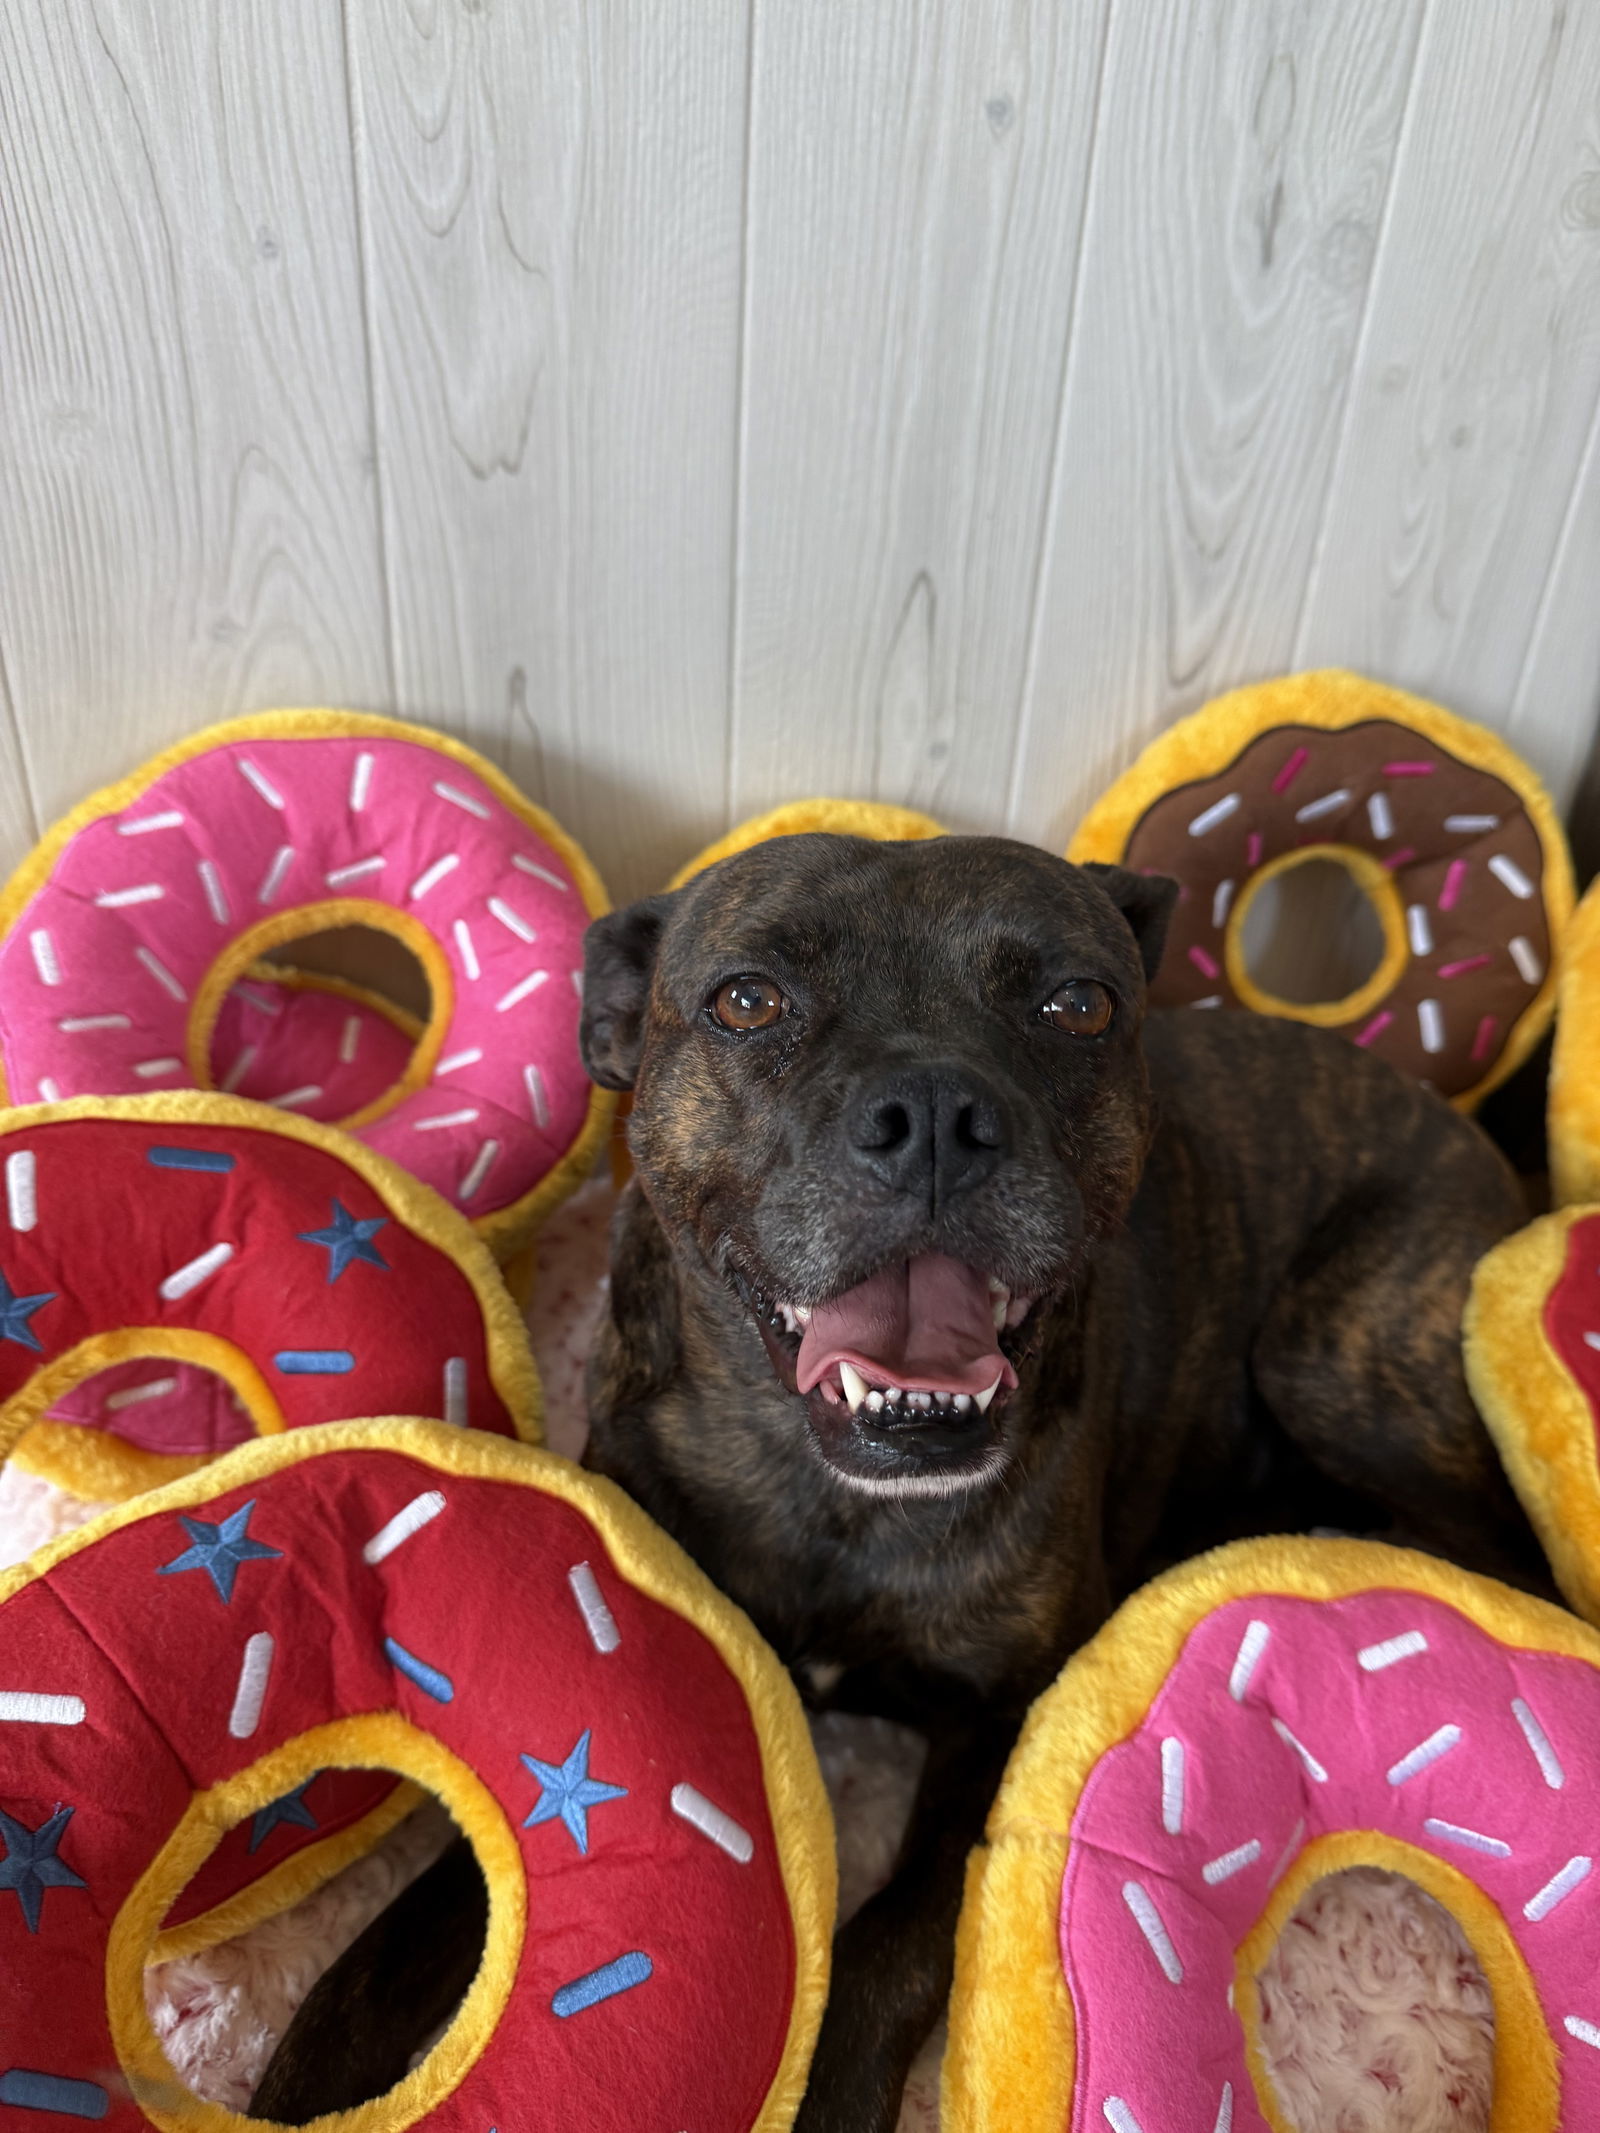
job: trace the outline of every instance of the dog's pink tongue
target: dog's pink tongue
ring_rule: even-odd
[[[798,1390],[808,1393],[840,1360],[847,1360],[873,1383],[892,1383],[908,1390],[980,1393],[1000,1375],[1013,1386],[1016,1377],[999,1351],[987,1278],[960,1261],[938,1254],[928,1254],[884,1268],[864,1282],[814,1309],[801,1342],[797,1366]]]

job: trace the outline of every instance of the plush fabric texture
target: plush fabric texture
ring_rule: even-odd
[[[1169,1573],[1131,1599],[1033,1708],[968,1877],[943,2089],[948,2128],[1149,2129],[1171,2124],[1288,2129],[1264,2076],[1257,1971],[1308,1888],[1329,1871],[1374,1864],[1406,1873],[1459,1920],[1488,1977],[1496,2006],[1494,2127],[1529,2133],[1586,2125],[1600,2112],[1600,2005],[1594,1986],[1589,1797],[1600,1730],[1600,1637],[1562,1612],[1427,1558],[1369,1543],[1301,1540],[1241,1543]]]
[[[293,939],[343,924],[394,934],[422,963],[432,992],[432,1013],[400,1082],[343,1122],[465,1211],[503,1258],[518,1250],[550,1207],[584,1176],[605,1129],[611,1101],[584,1078],[576,1042],[584,926],[608,905],[595,871],[575,844],[485,760],[442,734],[363,714],[304,710],[261,714],[203,730],[85,802],[47,835],[0,895],[0,1061],[11,1100],[132,1092],[177,1070],[189,1087],[210,1087],[213,1031],[227,993],[254,961]]]
[[[228,1097],[187,1092],[135,1099],[90,1099],[11,1111],[0,1122],[7,1223],[0,1249],[0,1451],[92,1498],[117,1498],[191,1470],[237,1441],[365,1411],[434,1411],[447,1421],[538,1438],[540,1395],[525,1331],[486,1249],[461,1217],[414,1179],[342,1132]],[[188,1403],[174,1364],[204,1375],[207,1398]],[[92,1396],[86,1382],[111,1369],[113,1391]],[[69,1403],[74,1422],[40,1421]]]
[[[918,841],[945,834],[942,824],[916,811],[879,802],[818,798],[787,804],[744,822],[679,869],[667,886],[675,890],[716,862],[778,836],[816,833],[859,836],[881,841]]]
[[[1600,1624],[1600,1461],[1596,1451],[1600,1424],[1600,1209],[1571,1207],[1541,1218],[1506,1240],[1478,1264],[1464,1319],[1464,1356],[1472,1397],[1493,1433],[1503,1462],[1548,1555],[1562,1592],[1581,1615]]]
[[[330,976],[260,962],[230,987],[220,1004],[211,1044],[213,1079],[222,1091],[336,1124],[371,1107],[404,1078],[424,1025],[368,988]],[[171,1077],[162,1076],[156,1085],[181,1077],[182,1061]]]
[[[1247,1007],[1337,1029],[1469,1109],[1513,1070],[1541,1038],[1555,1010],[1555,964],[1574,899],[1571,863],[1558,818],[1538,779],[1498,737],[1424,700],[1343,671],[1326,670],[1285,677],[1223,695],[1160,735],[1088,813],[1066,855],[1176,877],[1182,893],[1151,999],[1160,1006]],[[1385,948],[1373,978],[1342,1000],[1302,1004],[1266,995],[1248,974],[1242,948],[1243,919],[1263,883],[1315,857],[1342,862],[1367,893],[1379,917]]]
[[[1598,880],[1585,892],[1566,931],[1558,974],[1558,1009],[1550,1072],[1547,1122],[1552,1190],[1557,1204],[1600,1203],[1600,884]]]
[[[488,1940],[479,1974],[445,2040],[399,2088],[345,2122],[385,2133],[424,2118],[442,2128],[525,2122],[555,2093],[574,2127],[630,2129],[641,2122],[728,2129],[787,2126],[799,2096],[824,1992],[835,1893],[827,1808],[792,1687],[747,1623],[620,1492],[550,1456],[476,1432],[396,1419],[325,1427],[254,1444],[49,1546],[0,1582],[8,1665],[36,1704],[8,1753],[0,1967],[11,1999],[6,2030],[27,2052],[3,2100],[104,2118],[109,2126],[224,2128],[226,2114],[177,2096],[145,2007],[142,1968],[167,1907],[226,1830],[246,1818],[289,1819],[326,1767],[399,1769],[438,1795],[473,1843],[491,1889]],[[104,1774],[107,1758],[140,1778],[132,1795]],[[104,2081],[119,2061],[129,2087]]]

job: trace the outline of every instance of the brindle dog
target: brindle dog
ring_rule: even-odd
[[[899,1718],[928,1735],[926,1772],[895,1877],[838,1935],[831,1994],[801,2122],[804,2133],[884,2133],[909,2064],[947,1993],[964,1866],[1026,1707],[1123,1595],[1163,1564],[1232,1536],[1332,1523],[1390,1534],[1540,1590],[1547,1573],[1464,1387],[1457,1328],[1473,1262],[1524,1217],[1514,1177],[1472,1124],[1368,1054],[1307,1026],[1229,1013],[1144,1014],[1174,886],[991,838],[893,845],[812,834],[757,846],[590,929],[583,1044],[593,1078],[635,1092],[629,1139],[637,1171],[614,1228],[611,1310],[590,1369],[591,1465],[619,1481],[749,1613],[813,1699]],[[292,2027],[253,2108],[294,2122],[382,2089],[470,1980],[483,1923],[482,1882],[460,1846],[328,1974]]]

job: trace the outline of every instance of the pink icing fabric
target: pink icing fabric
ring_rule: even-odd
[[[151,783],[127,810],[81,829],[0,947],[0,1049],[14,1102],[182,1086],[182,1078],[138,1072],[154,1060],[183,1055],[191,1000],[226,943],[264,916],[339,897],[370,899],[408,912],[430,930],[452,967],[456,997],[433,1080],[359,1135],[477,1217],[521,1199],[555,1163],[582,1129],[589,1095],[576,1044],[585,906],[568,866],[467,767],[422,743],[362,735],[230,742],[182,763]]]
[[[318,990],[294,988],[256,977],[235,983],[222,1002],[211,1045],[212,1073],[219,1088],[252,1100],[266,1102],[327,1123],[336,1123],[367,1106],[399,1081],[413,1052],[413,1040],[377,1009],[365,1002]],[[182,1086],[187,1077],[182,1073],[153,1086]]]
[[[1139,1731],[1101,1758],[1078,1801],[1061,1897],[1060,1946],[1079,2037],[1072,2133],[1266,2132],[1230,2003],[1235,1949],[1259,1919],[1272,1888],[1308,1841],[1341,1830],[1380,1830],[1436,1855],[1474,1880],[1496,1903],[1528,1965],[1561,2056],[1565,2126],[1600,2125],[1600,1884],[1592,1743],[1600,1742],[1600,1671],[1574,1658],[1502,1647],[1449,1605],[1400,1592],[1374,1591],[1336,1602],[1253,1596],[1225,1605],[1195,1629]]]
[[[256,1434],[247,1412],[230,1387],[208,1370],[189,1364],[152,1357],[111,1365],[76,1384],[49,1409],[48,1419],[107,1431],[150,1451],[171,1455],[217,1455]]]

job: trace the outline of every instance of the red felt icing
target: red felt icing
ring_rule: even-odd
[[[1545,1327],[1552,1345],[1583,1393],[1600,1429],[1600,1214],[1575,1220],[1568,1231],[1566,1259],[1561,1276],[1545,1303]]]

